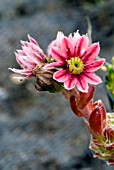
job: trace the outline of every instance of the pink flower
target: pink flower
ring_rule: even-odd
[[[22,50],[17,50],[16,54],[15,52],[16,58],[16,59],[18,63],[21,67],[23,69],[8,68],[11,70],[16,73],[23,74],[21,75],[26,75],[26,77],[14,77],[20,80],[26,80],[32,77],[37,71],[37,70],[43,66],[46,59],[45,60],[45,56],[42,50],[39,46],[37,42],[31,37],[30,36],[29,34],[28,37],[28,38],[30,42],[26,41],[21,41],[22,46]]]
[[[100,83],[101,81],[100,77],[96,76],[94,72],[94,71],[98,70],[104,63],[106,59],[95,60],[95,59],[98,55],[100,50],[99,43],[95,43],[91,45],[90,46],[89,40],[87,35],[82,35],[82,36],[77,32],[73,34],[75,35],[70,34],[67,38],[62,32],[58,32],[56,40],[52,41],[48,48],[48,55],[54,59],[55,61],[45,66],[45,68],[51,68],[56,67],[58,70],[54,73],[53,77],[55,80],[64,84],[65,89],[69,90],[74,88],[76,86],[80,92],[88,92],[88,83],[91,84],[95,85]]]

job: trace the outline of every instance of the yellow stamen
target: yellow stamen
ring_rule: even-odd
[[[75,74],[79,74],[83,72],[84,66],[83,62],[80,58],[76,57],[69,59],[67,62],[68,65],[67,65],[70,72],[70,73]]]

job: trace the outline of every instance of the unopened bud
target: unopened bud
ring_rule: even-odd
[[[41,70],[37,73],[39,74],[36,74],[36,79],[35,88],[39,91],[48,91],[52,93],[56,93],[62,91],[63,87],[63,86],[62,84],[57,82],[57,81],[53,79],[53,76],[54,70]]]

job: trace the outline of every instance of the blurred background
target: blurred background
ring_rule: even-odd
[[[83,120],[77,118],[71,111],[69,107],[69,103],[65,100],[61,94],[52,94],[36,91],[34,87],[34,79],[32,79],[22,83],[15,82],[13,78],[14,74],[10,71],[8,71],[8,67],[12,67],[19,68],[19,67],[15,60],[14,51],[21,48],[20,43],[20,39],[27,40],[27,35],[29,34],[38,41],[39,45],[46,52],[47,45],[55,38],[58,31],[62,31],[67,35],[78,30],[79,30],[81,34],[85,34],[88,30],[87,18],[89,17],[92,25],[92,42],[100,42],[101,48],[100,57],[106,58],[109,63],[114,53],[114,0],[55,0],[0,0],[0,170],[113,170],[112,166],[107,166],[105,162],[95,159],[89,149],[90,136],[84,124]],[[110,111],[110,108],[103,84],[99,84],[96,88],[94,99],[95,100],[101,99],[106,107],[107,111]],[[104,74],[102,71],[97,71],[98,75],[102,78]]]

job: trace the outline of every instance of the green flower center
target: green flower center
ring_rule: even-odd
[[[70,73],[75,74],[79,74],[83,72],[84,66],[83,61],[79,58],[77,57],[76,57],[69,59],[67,62],[67,66],[70,72]]]

